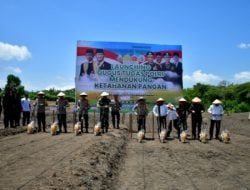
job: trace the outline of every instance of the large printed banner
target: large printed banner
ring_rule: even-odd
[[[77,48],[76,73],[75,79],[76,89],[77,93],[84,91],[88,93],[97,93],[105,91],[109,92],[111,94],[116,94],[126,96],[154,95],[159,92],[174,91],[178,91],[182,90],[182,49],[180,45],[164,45],[148,44],[134,43],[112,42],[77,41]]]

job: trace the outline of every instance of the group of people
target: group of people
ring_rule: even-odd
[[[171,72],[176,74],[175,78],[171,75],[166,74],[162,79],[166,81],[171,81],[178,84],[182,87],[183,86],[182,81],[182,71],[183,73],[182,63],[180,60],[180,56],[178,52],[175,52],[171,54],[170,52],[163,53],[159,52],[154,53],[150,51],[145,54],[145,62],[141,63],[144,65],[149,65],[151,71],[171,71]],[[111,64],[105,61],[104,49],[96,49],[95,55],[93,49],[86,49],[86,53],[85,54],[86,60],[85,62],[81,64],[79,77],[86,76],[90,78],[92,77],[96,79],[98,79],[97,71],[100,70],[110,70],[111,68]]]
[[[159,132],[164,129],[168,130],[167,131],[167,137],[169,137],[172,131],[172,127],[176,128],[178,138],[180,139],[180,135],[181,131],[187,130],[187,118],[189,114],[191,114],[192,132],[192,139],[199,139],[199,135],[201,131],[202,123],[202,114],[205,110],[200,98],[196,97],[191,100],[193,101],[190,106],[187,101],[183,98],[179,99],[179,104],[177,108],[173,107],[175,106],[170,103],[166,105],[164,99],[161,98],[157,99],[156,103],[152,110],[157,119],[158,131]],[[214,126],[216,126],[215,138],[219,139],[221,124],[222,117],[224,113],[221,100],[216,99],[209,108],[207,112],[211,114],[211,121],[209,131],[209,135],[210,141],[214,136]],[[142,130],[146,131],[146,117],[149,111],[144,97],[140,97],[137,102],[133,109],[137,118],[138,131]]]
[[[6,88],[5,91],[4,95],[1,99],[0,104],[1,109],[0,116],[3,108],[4,122],[4,127],[6,128],[10,127],[13,128],[19,126],[20,126],[20,122],[21,116],[22,111],[26,111],[26,107],[24,104],[23,99],[21,99],[15,88]],[[26,123],[27,118],[25,117],[26,115],[24,117]],[[24,119],[23,122],[24,124]]]
[[[193,139],[198,139],[201,131],[202,123],[202,114],[205,110],[200,98],[196,97],[192,99],[192,100],[191,106],[184,98],[180,98],[178,107],[176,108],[171,103],[165,104],[164,98],[158,98],[152,111],[156,118],[159,132],[164,129],[167,129],[167,137],[169,137],[172,131],[173,126],[176,130],[179,139],[181,131],[187,130],[187,116],[191,114],[192,136]],[[23,114],[22,121],[23,126],[27,125],[30,121],[32,105],[34,108],[31,115],[35,118],[35,112],[38,126],[38,132],[42,131],[46,133],[46,118],[45,109],[48,104],[45,98],[45,93],[41,91],[37,93],[37,97],[31,106],[30,100],[27,94],[21,99],[15,89],[6,89],[2,102],[3,106],[4,120],[4,124],[5,128],[19,126],[20,124],[21,113]],[[113,129],[114,128],[120,129],[120,112],[122,105],[118,95],[113,95],[112,101],[109,97],[109,93],[105,92],[102,92],[97,102],[97,106],[100,110],[100,120],[102,133],[107,133],[109,126],[109,114],[111,111]],[[215,138],[219,138],[222,117],[224,113],[221,100],[216,99],[208,109],[208,111],[211,115],[211,119],[209,131],[209,136],[211,140],[214,136],[214,126],[216,127]],[[88,133],[89,123],[89,117],[88,113],[90,108],[89,100],[87,98],[87,93],[82,92],[78,101],[77,102],[77,107],[78,119],[81,123],[81,131]],[[59,133],[62,132],[62,127],[64,128],[64,132],[67,133],[67,123],[66,118],[67,112],[66,108],[70,105],[65,98],[65,93],[60,92],[56,101],[57,119],[59,127]],[[146,118],[149,112],[145,97],[139,97],[136,103],[133,107],[133,112],[136,114],[138,131],[143,130],[146,132]]]

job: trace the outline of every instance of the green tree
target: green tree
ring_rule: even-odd
[[[11,74],[7,76],[7,83],[5,87],[5,89],[12,88],[16,88],[17,91],[19,95],[24,95],[25,91],[24,86],[21,85],[21,80],[16,76]]]

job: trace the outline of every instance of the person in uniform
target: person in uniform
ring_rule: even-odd
[[[213,137],[214,129],[214,124],[216,128],[215,137],[217,139],[219,139],[219,137],[221,125],[222,115],[223,117],[224,111],[222,105],[221,106],[222,102],[220,100],[216,99],[216,101],[215,99],[208,109],[208,113],[212,114],[211,115],[211,120],[209,133],[210,135],[210,141]]]
[[[133,110],[136,116],[137,116],[137,120],[138,132],[141,130],[145,130],[143,131],[146,132],[146,117],[148,114],[148,109],[145,98],[141,97],[138,98],[140,99],[138,99],[136,104],[134,105]]]
[[[111,102],[109,98],[108,99],[109,94],[106,92],[102,92],[101,94],[101,98],[99,99],[97,103],[97,107],[100,108],[100,119],[102,131],[102,133],[106,133],[108,132],[109,122],[109,112],[110,102]]]
[[[77,104],[78,104],[79,113],[78,117],[80,122],[81,122],[81,132],[83,132],[83,120],[84,118],[86,133],[88,133],[89,120],[88,111],[90,108],[89,102],[87,98],[86,99],[87,95],[85,92],[82,92],[80,95],[80,99],[79,99]]]
[[[182,63],[180,61],[179,57],[179,53],[175,52],[173,55],[173,62],[171,63],[170,70],[176,73],[178,76],[177,78],[172,81],[175,83],[176,83],[181,86],[182,89],[183,87],[183,83],[182,78],[183,70]]]
[[[21,100],[22,110],[23,116],[22,121],[22,125],[24,126],[30,123],[30,119],[31,105],[29,97],[28,99],[28,94],[25,94],[23,98]]]
[[[62,124],[64,128],[64,132],[67,133],[67,128],[66,115],[67,115],[66,111],[66,107],[68,107],[68,101],[64,98],[65,96],[66,95],[62,92],[61,92],[57,95],[58,97],[57,101],[56,99],[57,112],[57,116],[59,129],[59,133],[63,132],[62,131]]]
[[[187,102],[185,98],[180,98],[179,101],[179,105],[177,109],[177,112],[179,116],[179,126],[182,130],[183,131],[187,130],[187,122],[188,110],[188,106]],[[182,124],[182,129],[181,127]]]
[[[122,104],[119,100],[118,95],[114,95],[114,99],[112,100],[111,101],[111,112],[112,120],[113,128],[117,128],[118,129],[120,128],[119,123],[120,125],[120,110],[122,106]]]
[[[145,61],[144,65],[149,65],[150,66],[150,70],[152,71],[157,69],[155,67],[156,63],[154,61],[154,53],[150,51],[146,53],[146,63]]]
[[[168,126],[167,138],[168,136],[169,138],[172,131],[172,127],[174,127],[176,129],[177,133],[177,136],[179,140],[180,138],[180,129],[178,125],[178,118],[179,116],[174,106],[174,104],[173,106],[170,102],[167,106],[168,109],[167,114],[167,119],[169,123]]]
[[[163,71],[164,68],[162,62],[162,54],[159,52],[156,53],[155,65],[154,70],[159,71]]]
[[[167,128],[166,119],[168,110],[165,103],[164,104],[164,99],[162,98],[158,98],[156,102],[156,104],[153,108],[153,113],[157,119],[158,131],[160,133],[162,129],[166,129]]]
[[[199,138],[199,135],[201,131],[202,117],[202,113],[205,111],[203,105],[201,103],[201,99],[197,97],[196,97],[192,99],[192,103],[190,107],[189,108],[189,113],[191,113],[192,130],[192,138],[194,139]],[[197,127],[198,129],[198,134],[197,131]]]
[[[164,56],[163,70],[166,71],[170,71],[171,61],[170,63],[171,58],[171,54],[168,52],[166,52]]]
[[[41,125],[43,125],[43,132],[46,132],[46,122],[45,107],[48,106],[47,101],[46,101],[44,92],[41,91],[37,93],[38,96],[34,103],[33,104],[34,107],[36,108],[37,116],[38,132],[41,132]]]
[[[98,69],[103,70],[110,70],[111,68],[111,64],[105,61],[104,60],[104,50],[102,49],[96,49],[96,55],[95,55],[97,60],[97,64],[96,65]]]

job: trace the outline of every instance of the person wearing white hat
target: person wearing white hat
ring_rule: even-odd
[[[188,108],[188,104],[185,98],[180,98],[179,101],[179,105],[177,109],[177,112],[179,116],[179,125],[180,129],[182,124],[182,131],[188,130],[187,129],[187,124]]]
[[[156,118],[157,118],[158,132],[160,133],[162,129],[166,129],[167,125],[166,127],[166,118],[168,110],[163,98],[158,98],[156,102],[156,104],[153,108],[153,112]]]
[[[174,127],[175,128],[177,132],[177,136],[180,141],[180,129],[178,125],[178,118],[179,116],[173,104],[169,103],[168,105],[167,120],[169,121],[168,128],[167,137],[170,137],[170,135],[172,131],[172,127]]]
[[[46,132],[46,122],[45,107],[49,105],[48,104],[45,98],[45,93],[41,91],[40,90],[37,94],[38,96],[34,103],[33,102],[34,109],[37,113],[37,117],[38,131],[39,133],[41,130],[41,125],[43,125],[43,132]]]
[[[148,108],[146,103],[145,98],[141,97],[138,98],[140,99],[138,99],[136,104],[134,105],[133,110],[136,116],[137,116],[137,120],[138,132],[141,130],[145,130],[143,131],[146,132],[146,117],[148,113]]]
[[[213,137],[214,129],[214,125],[216,126],[216,130],[215,137],[217,139],[219,139],[219,137],[221,125],[222,115],[223,117],[224,111],[222,105],[221,106],[222,102],[220,100],[216,99],[216,101],[215,99],[208,109],[208,113],[212,114],[211,115],[211,120],[209,132],[210,134],[210,141]]]
[[[192,103],[189,109],[189,113],[191,113],[192,117],[191,115],[192,127],[192,138],[194,139],[198,138],[201,131],[202,118],[202,114],[205,110],[202,104],[201,103],[201,99],[197,97],[196,97],[192,99]],[[197,131],[197,127],[198,129],[198,134]]]
[[[112,120],[113,128],[115,128],[119,129],[120,127],[119,128],[120,120],[120,110],[122,106],[121,102],[119,100],[118,95],[114,95],[114,99],[112,100],[111,101],[111,112]]]
[[[109,93],[105,92],[102,92],[101,94],[101,98],[99,99],[97,103],[97,107],[101,108],[100,109],[100,119],[102,131],[102,133],[106,133],[108,132],[109,122],[109,109],[111,100],[108,97]]]
[[[79,112],[78,116],[79,120],[81,123],[81,131],[83,134],[83,120],[84,118],[86,133],[88,133],[89,119],[88,115],[88,111],[90,107],[88,99],[86,98],[87,96],[88,95],[84,92],[83,91],[80,95],[80,98],[77,103],[78,108]]]
[[[57,116],[59,129],[59,133],[63,132],[62,131],[62,124],[64,128],[64,132],[67,133],[67,129],[66,116],[67,115],[66,112],[66,107],[68,107],[68,101],[64,98],[65,94],[62,92],[61,92],[57,95],[58,97],[57,101],[56,99],[57,112]]]

